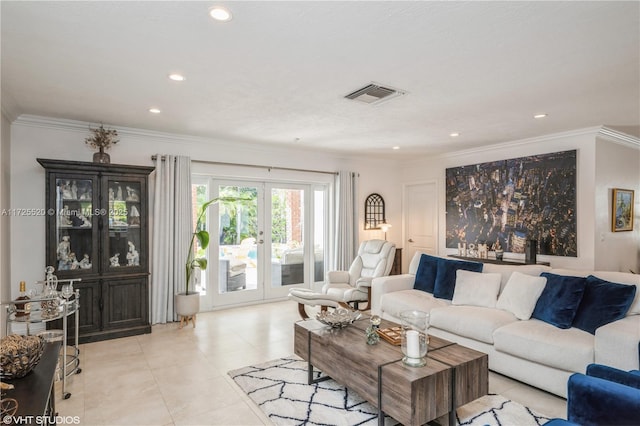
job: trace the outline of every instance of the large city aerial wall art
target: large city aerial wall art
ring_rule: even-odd
[[[490,251],[496,248],[513,253],[525,253],[526,240],[535,240],[537,244],[537,253],[543,255],[577,257],[576,190],[576,150],[565,151],[490,162],[446,169],[446,248],[475,247],[486,244]]]

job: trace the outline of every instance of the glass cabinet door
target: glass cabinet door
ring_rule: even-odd
[[[127,270],[138,269],[146,263],[140,260],[146,258],[146,242],[142,240],[141,218],[143,213],[142,209],[141,198],[145,190],[142,181],[131,178],[122,179],[108,178],[106,182],[108,205],[107,209],[108,225],[108,238],[106,238],[106,259],[105,272],[115,272],[126,268]]]
[[[95,225],[95,199],[97,186],[93,179],[83,176],[62,176],[58,175],[55,179],[55,207],[48,210],[49,220],[55,221],[53,238],[54,246],[50,248],[55,251],[55,256],[49,255],[57,260],[53,265],[63,276],[67,274],[74,275],[93,272],[97,271],[97,266],[94,261],[96,257],[94,241],[95,237],[94,229]]]

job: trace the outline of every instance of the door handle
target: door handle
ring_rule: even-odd
[[[408,241],[408,242],[413,243],[414,241],[414,240],[410,238]]]

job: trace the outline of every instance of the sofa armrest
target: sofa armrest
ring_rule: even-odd
[[[594,363],[608,365],[626,371],[638,369],[640,365],[640,357],[638,343],[640,340],[640,315],[632,315],[597,328],[595,334],[595,345],[594,343],[595,354]]]
[[[576,372],[569,378],[568,385],[567,412],[567,420],[584,426],[609,424],[622,425],[637,425],[640,414],[640,390],[596,377],[587,376]]]
[[[374,278],[371,285],[372,289],[371,312],[375,315],[381,315],[381,298],[384,294],[399,291],[412,289],[415,281],[415,276],[411,274],[403,274],[401,275],[394,275]]]

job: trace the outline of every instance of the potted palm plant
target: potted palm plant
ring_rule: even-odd
[[[219,202],[230,203],[241,201],[245,201],[247,199],[231,197],[218,197],[205,202],[198,210],[195,228],[192,234],[185,266],[186,289],[184,293],[175,294],[175,308],[176,314],[188,320],[192,318],[199,311],[200,305],[200,294],[190,288],[194,281],[195,273],[196,269],[202,270],[206,270],[208,261],[205,257],[199,257],[195,249],[197,240],[200,251],[204,250],[208,247],[210,238],[208,230],[202,229],[207,209],[212,205]]]

